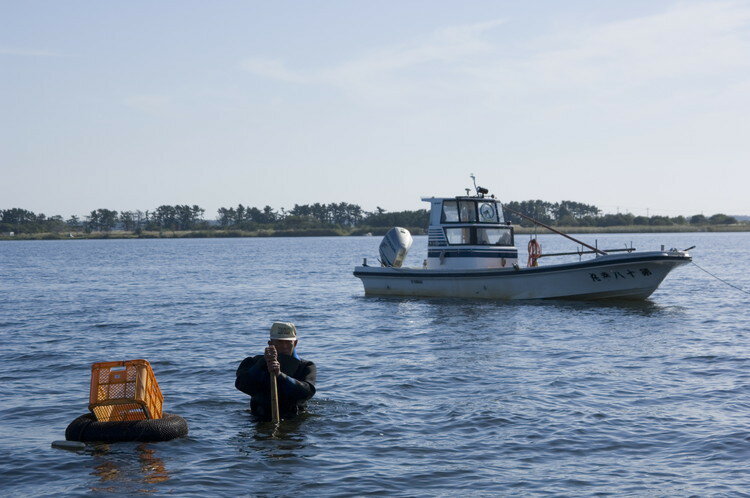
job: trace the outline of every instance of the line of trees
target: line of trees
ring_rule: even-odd
[[[208,228],[209,224],[203,217],[205,210],[196,205],[191,206],[185,205],[162,205],[152,211],[124,211],[120,212],[107,209],[96,209],[82,219],[74,215],[65,220],[59,215],[47,217],[43,214],[36,214],[31,211],[19,208],[0,210],[0,233],[12,232],[17,233],[39,233],[48,232],[57,233],[66,231],[107,232],[117,229],[128,231],[137,232],[144,230],[191,230]]]
[[[67,226],[62,217],[58,215],[49,217],[43,214],[36,214],[31,211],[19,208],[12,208],[0,211],[0,233],[14,232],[19,233],[31,233],[54,232],[64,231]]]
[[[507,203],[508,208],[514,211],[518,211],[524,214],[547,224],[553,224],[570,226],[586,219],[593,219],[599,216],[601,211],[596,206],[570,201],[563,201],[556,203],[552,203],[539,200],[529,200],[525,201],[512,201]],[[515,224],[520,224],[525,225],[530,222],[506,210],[505,215],[505,219]]]
[[[240,204],[236,207],[224,208],[219,208],[217,222],[220,228],[252,230],[267,227],[273,227],[285,229],[325,228],[344,227],[348,228],[359,227],[378,227],[391,226],[424,227],[428,226],[429,214],[427,210],[405,211],[388,213],[378,206],[374,212],[364,211],[359,205],[342,202],[326,204],[317,203],[313,204],[295,204],[293,208],[289,210],[282,208],[278,212],[269,206],[260,209],[253,207],[247,207]]]
[[[121,230],[133,232],[170,230],[174,231],[224,229],[252,230],[263,229],[283,229],[377,227],[394,226],[427,227],[429,214],[427,210],[388,212],[379,207],[373,212],[364,211],[359,205],[343,202],[326,204],[296,204],[289,210],[282,208],[278,211],[269,206],[258,208],[240,204],[235,207],[222,207],[218,209],[215,221],[204,220],[205,209],[195,205],[162,205],[153,210],[117,211],[106,209],[95,209],[82,219],[75,215],[65,220],[60,216],[49,217],[19,208],[0,210],[0,233],[80,232],[109,232],[113,230]]]
[[[738,220],[734,217],[723,214],[716,214],[709,217],[699,214],[689,217],[681,216],[671,217],[658,215],[650,216],[637,216],[630,213],[602,214],[600,209],[595,206],[569,201],[563,201],[556,203],[551,203],[539,200],[531,200],[518,202],[514,201],[506,203],[508,207],[547,224],[559,226],[584,226],[599,227],[640,225],[645,226],[694,225],[699,226],[737,224]],[[530,226],[534,224],[506,210],[504,218],[512,223],[524,226]]]
[[[153,210],[117,211],[106,209],[96,209],[82,219],[74,215],[66,220],[60,215],[48,216],[19,208],[0,210],[0,233],[58,233],[67,231],[102,232],[121,230],[139,233],[143,231],[234,229],[238,230],[379,227],[397,226],[426,228],[429,222],[428,210],[388,212],[379,206],[372,212],[363,210],[359,205],[342,202],[326,204],[296,204],[289,210],[282,208],[278,211],[269,206],[258,208],[240,204],[235,207],[219,207],[215,221],[205,220],[205,210],[197,205],[162,205]],[[709,217],[700,214],[689,217],[637,216],[629,213],[619,214],[603,214],[596,206],[570,201],[552,203],[539,200],[507,202],[508,207],[547,224],[559,226],[586,226],[597,227],[643,225],[657,226],[674,225],[718,225],[739,223],[734,217],[719,213]],[[515,224],[529,227],[532,223],[506,210],[505,219]]]

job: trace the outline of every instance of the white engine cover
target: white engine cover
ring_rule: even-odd
[[[409,231],[400,227],[394,227],[388,231],[381,242],[379,249],[381,263],[383,266],[400,268],[412,244],[413,240]]]

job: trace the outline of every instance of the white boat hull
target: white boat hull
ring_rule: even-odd
[[[479,298],[503,300],[567,298],[576,299],[644,299],[650,296],[673,268],[691,262],[690,254],[682,251],[655,251],[620,255],[609,255],[586,261],[518,269],[445,270],[413,268],[393,268],[360,266],[355,268],[354,275],[362,280],[367,295]]]

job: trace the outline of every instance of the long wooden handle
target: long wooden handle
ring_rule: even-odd
[[[271,408],[272,422],[278,424],[280,421],[279,407],[278,400],[277,379],[275,375],[271,373],[270,378],[271,402]]]

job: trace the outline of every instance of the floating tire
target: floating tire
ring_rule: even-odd
[[[130,421],[98,422],[93,415],[89,413],[81,416],[72,421],[67,428],[65,434],[66,440],[71,441],[112,443],[117,442],[154,442],[171,440],[188,434],[188,424],[183,418],[177,415],[164,413],[161,419]]]

